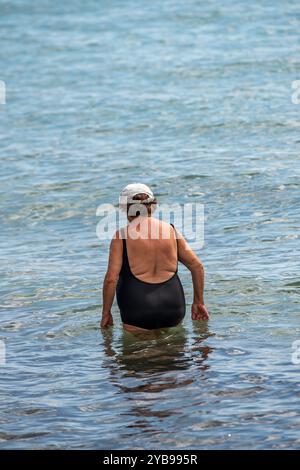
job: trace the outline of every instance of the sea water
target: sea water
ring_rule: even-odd
[[[298,1],[258,0],[199,1],[159,0],[77,0],[73,2],[13,0],[0,3],[0,80],[5,84],[6,98],[0,105],[0,145],[1,159],[0,190],[1,352],[0,448],[75,449],[245,449],[300,448],[300,367],[294,342],[300,340],[299,307],[299,149],[300,109],[296,86],[300,75],[299,42],[300,14]],[[102,203],[116,204],[121,187],[136,180],[150,184],[161,204],[197,202],[205,207],[205,245],[194,247],[206,269],[205,299],[212,318],[207,324],[191,321],[192,286],[190,273],[183,267],[179,271],[187,299],[187,314],[182,326],[147,339],[122,332],[117,305],[112,310],[116,326],[102,334],[99,329],[101,310],[101,285],[106,267],[109,242],[96,237],[97,207]]]

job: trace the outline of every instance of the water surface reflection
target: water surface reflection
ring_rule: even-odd
[[[105,365],[109,370],[112,385],[117,388],[120,395],[120,400],[126,402],[129,406],[124,414],[131,419],[126,427],[131,430],[135,429],[147,433],[162,433],[165,426],[167,431],[169,421],[180,417],[183,409],[183,402],[182,398],[184,394],[199,386],[196,382],[199,378],[199,370],[205,372],[209,367],[207,362],[211,348],[203,344],[210,334],[207,324],[195,323],[192,332],[182,325],[177,327],[148,334],[133,334],[123,330],[119,332],[111,330],[103,332],[104,350],[106,358]]]
[[[201,368],[209,367],[204,364],[212,348],[202,343],[212,334],[208,328],[208,324],[204,322],[193,322],[192,333],[183,325],[173,328],[159,330],[154,332],[134,334],[123,329],[117,338],[116,331],[111,329],[103,332],[103,340],[104,352],[107,358],[114,357],[116,367],[112,367],[111,361],[108,362],[110,368],[115,371],[116,368],[124,374],[129,373],[143,374],[143,372],[151,373],[164,372],[168,372],[176,370],[188,369],[189,365],[196,359],[203,364]]]

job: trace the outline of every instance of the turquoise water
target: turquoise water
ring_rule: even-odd
[[[300,339],[299,310],[299,147],[300,105],[291,103],[292,81],[300,78],[299,39],[300,14],[298,1],[218,1],[187,0],[74,1],[70,2],[15,0],[0,3],[0,80],[6,81],[7,105],[0,105],[1,145],[0,203],[1,339],[6,345],[6,366],[0,366],[1,402],[0,448],[196,449],[300,448],[300,366],[291,362],[292,342]],[[117,307],[113,309],[115,328],[102,335],[98,328],[101,308],[100,288],[106,266],[108,242],[96,238],[97,205],[116,202],[119,189],[136,179],[152,186],[161,203],[198,201],[205,205],[205,247],[197,250],[206,268],[206,302],[212,317],[207,325],[190,321],[191,279],[186,269],[179,270],[189,306],[183,326],[147,340],[122,332]]]

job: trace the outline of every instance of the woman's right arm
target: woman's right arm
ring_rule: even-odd
[[[178,245],[178,255],[179,261],[183,263],[190,271],[192,276],[194,295],[192,307],[192,320],[209,320],[209,314],[205,306],[204,299],[204,269],[203,265],[200,260],[195,253],[190,247],[182,235],[177,231],[178,237],[177,241]]]

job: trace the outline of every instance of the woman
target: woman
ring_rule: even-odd
[[[116,291],[123,326],[130,331],[137,331],[154,330],[178,325],[183,320],[185,313],[185,299],[183,289],[177,273],[179,260],[191,271],[194,291],[194,298],[192,308],[192,320],[209,320],[209,315],[204,303],[203,293],[204,289],[204,272],[203,265],[182,236],[172,225],[157,219],[153,215],[156,202],[153,193],[149,187],[143,184],[138,183],[127,185],[122,191],[120,197],[120,206],[126,210],[129,223],[126,227],[117,232],[111,242],[108,267],[103,284],[103,306],[101,327],[105,328],[113,324],[111,308]]]

